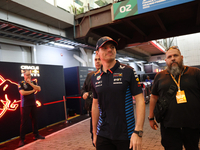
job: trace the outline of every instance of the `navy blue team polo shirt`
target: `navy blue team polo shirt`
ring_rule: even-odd
[[[117,61],[114,67],[110,69],[105,73],[101,68],[93,75],[91,80],[92,84],[93,96],[96,99],[98,99],[99,109],[100,114],[98,123],[97,128],[97,135],[114,140],[129,140],[134,130],[135,126],[135,122],[133,106],[133,101],[132,96],[142,93],[141,85],[140,85],[138,76],[137,75],[133,68],[121,64]]]
[[[34,93],[29,94],[31,95],[22,95],[20,94],[21,99],[21,103],[20,107],[32,106],[36,105],[36,97]],[[24,81],[20,81],[18,84],[18,90],[30,91],[33,90],[33,87]],[[35,85],[36,85],[38,84],[34,81],[30,81]]]

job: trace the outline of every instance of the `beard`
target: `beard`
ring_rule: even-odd
[[[179,75],[181,72],[183,68],[183,61],[179,62],[181,63],[174,62],[171,63],[169,67],[168,65],[168,69],[171,74],[175,76]],[[172,66],[173,63],[176,63],[178,65],[174,65]]]

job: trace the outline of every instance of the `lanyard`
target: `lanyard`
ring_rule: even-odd
[[[170,74],[172,78],[176,84],[178,88],[178,91],[180,91],[180,81],[181,75],[182,73],[179,74],[178,83],[177,82],[173,76],[174,75]],[[184,71],[186,67],[184,67],[183,71],[184,73]]]

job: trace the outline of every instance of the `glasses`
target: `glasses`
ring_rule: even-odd
[[[178,46],[173,46],[169,47],[169,49],[167,51],[171,49],[178,49],[179,50]]]

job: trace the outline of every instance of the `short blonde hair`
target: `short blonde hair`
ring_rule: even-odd
[[[171,49],[177,49],[181,54],[179,47],[177,46],[172,46],[168,48],[166,52],[170,50]]]

